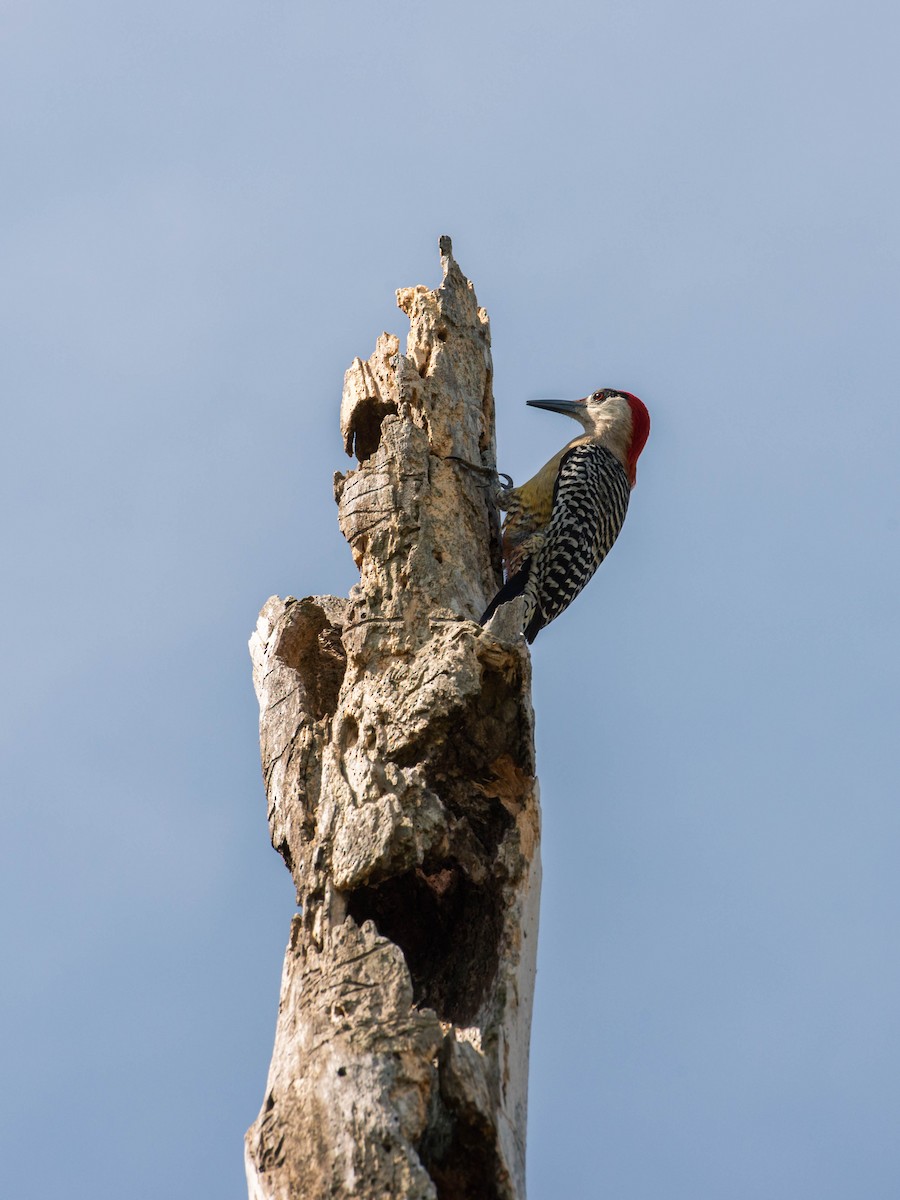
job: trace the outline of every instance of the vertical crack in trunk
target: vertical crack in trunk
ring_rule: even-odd
[[[345,447],[359,466],[334,478],[339,522],[361,574],[348,599],[318,596],[268,600],[250,644],[260,708],[261,750],[272,840],[292,874],[299,904],[285,958],[275,1044],[262,1111],[245,1139],[250,1200],[385,1200],[523,1200],[528,1056],[539,897],[539,823],[528,651],[522,637],[482,630],[475,620],[498,585],[497,524],[490,473],[496,462],[489,321],[453,257],[449,239],[441,239],[443,281],[437,289],[403,288],[397,302],[411,320],[405,355],[394,336],[382,334],[368,363],[356,359],[346,373],[340,418]]]

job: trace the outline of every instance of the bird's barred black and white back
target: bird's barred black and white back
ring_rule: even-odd
[[[487,621],[499,605],[523,593],[525,598],[524,631],[527,642],[532,643],[538,632],[567,608],[589,581],[613,545],[622,527],[627,510],[631,487],[626,471],[616,456],[604,446],[593,443],[582,443],[574,446],[562,459],[556,484],[550,521],[540,539],[540,544],[498,593],[482,618],[482,623]]]

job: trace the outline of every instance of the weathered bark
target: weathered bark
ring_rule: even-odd
[[[360,460],[358,468],[334,479],[340,522],[361,574],[349,597],[271,598],[265,605],[250,644],[261,711],[261,749],[272,839],[292,873],[301,911],[293,921],[284,967],[275,1045],[263,1108],[247,1136],[247,1168],[251,1200],[524,1199],[527,1072],[539,894],[539,813],[534,761],[529,655],[513,614],[483,631],[475,621],[499,583],[497,519],[492,497],[495,444],[488,319],[442,238],[443,283],[434,291],[418,286],[397,293],[411,324],[405,356],[394,336],[382,334],[368,363],[356,358],[345,377],[340,421],[347,452]]]

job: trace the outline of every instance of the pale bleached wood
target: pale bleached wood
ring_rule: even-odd
[[[360,464],[334,481],[340,524],[361,574],[349,597],[270,598],[250,643],[260,711],[261,750],[272,840],[293,874],[299,906],[286,954],[275,1044],[263,1107],[245,1139],[250,1200],[524,1200],[528,1054],[538,921],[539,809],[535,775],[529,656],[514,617],[485,631],[475,621],[499,583],[497,516],[492,497],[495,445],[489,324],[446,239],[441,240],[443,282],[433,291],[421,286],[398,292],[398,303],[411,320],[405,355],[392,335],[382,334],[369,361],[355,360],[346,374],[340,417],[345,446]]]

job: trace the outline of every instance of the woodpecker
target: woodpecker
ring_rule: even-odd
[[[650,420],[646,406],[633,394],[606,387],[581,400],[528,400],[530,406],[569,415],[580,422],[585,432],[565,445],[531,480],[519,487],[500,488],[497,503],[506,513],[502,528],[503,550],[507,579],[480,619],[484,625],[500,605],[525,594],[524,633],[529,643],[574,600],[590,579],[615,542],[625,518],[630,493],[635,484],[637,460],[649,436]]]

